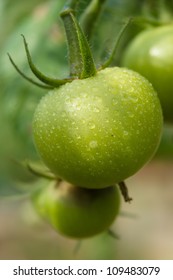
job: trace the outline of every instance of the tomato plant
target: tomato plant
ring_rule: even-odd
[[[122,62],[122,65],[134,70],[138,72],[147,78],[153,85],[157,92],[160,99],[163,110],[165,121],[169,122],[173,122],[173,81],[172,77],[173,73],[173,47],[172,49],[173,41],[173,24],[167,24],[159,27],[151,28],[140,33],[134,38],[125,51]]]
[[[68,77],[64,79],[51,78],[40,72],[33,62],[25,37],[23,39],[29,65],[32,72],[39,80],[39,82],[32,79],[20,70],[9,55],[10,60],[18,72],[27,80],[40,87],[50,90],[48,94],[42,98],[35,111],[33,122],[33,133],[36,146],[39,153],[44,162],[57,177],[77,186],[96,189],[107,187],[116,183],[121,183],[123,180],[137,172],[153,155],[159,143],[162,127],[162,113],[159,101],[155,92],[150,83],[140,75],[130,70],[115,67],[111,68],[107,68],[113,59],[117,44],[108,60],[101,67],[96,67],[92,53],[87,40],[74,14],[74,8],[78,1],[69,1],[60,14],[64,24],[68,45],[70,68],[70,73]],[[120,38],[128,23],[127,22],[120,32]],[[88,9],[95,8],[92,1]]]
[[[33,122],[33,130],[35,142],[39,153],[46,164],[55,174],[67,181],[80,186],[91,188],[100,188],[108,186],[121,181],[132,175],[137,171],[151,158],[159,143],[162,124],[162,115],[159,101],[155,92],[147,80],[138,74],[132,71],[123,69],[116,67],[105,69],[99,72],[93,77],[81,80],[76,80],[50,92],[42,98],[36,109]]]
[[[18,72],[26,79],[37,85],[50,90],[49,94],[42,98],[36,109],[33,122],[33,132],[36,146],[38,151],[46,165],[60,178],[73,184],[88,188],[103,188],[113,184],[118,183],[137,172],[153,155],[159,143],[162,126],[162,114],[160,104],[156,94],[151,85],[147,80],[138,74],[132,71],[116,67],[110,68],[106,68],[110,63],[112,57],[97,70],[92,55],[92,54],[85,36],[76,19],[71,9],[65,7],[61,14],[65,27],[69,49],[70,73],[69,77],[61,80],[50,78],[41,73],[33,63],[25,37],[23,36],[25,48],[29,65],[32,71],[42,83],[34,81],[19,70],[9,55],[10,60]]]
[[[25,36],[22,35],[27,58],[30,69],[38,80],[36,80],[20,70],[9,54],[9,58],[14,67],[22,77],[37,86],[46,89],[48,92],[37,105],[33,119],[33,135],[37,151],[49,169],[47,173],[27,165],[28,169],[34,173],[53,180],[51,185],[34,193],[33,202],[38,212],[56,229],[64,235],[75,238],[83,238],[92,236],[108,229],[118,213],[120,201],[118,191],[114,184],[118,184],[125,201],[131,202],[124,180],[135,173],[151,159],[159,144],[162,128],[162,112],[159,100],[155,91],[150,83],[141,75],[131,70],[117,67],[109,67],[116,53],[117,45],[128,24],[128,20],[123,26],[110,56],[102,65],[97,66],[85,35],[76,17],[76,8],[79,0],[68,0],[60,14],[65,28],[68,47],[68,54],[70,69],[69,74],[65,79],[52,78],[42,73],[34,64]],[[82,16],[82,21],[89,39],[92,29],[102,7],[104,1],[100,1],[95,6],[95,1],[91,0]]]
[[[117,215],[119,211],[120,205],[120,198],[119,193],[117,187],[110,186],[110,187],[100,190],[91,190],[80,188],[70,184],[63,181],[59,183],[53,181],[48,187],[45,187],[34,192],[32,199],[33,203],[39,214],[59,232],[64,235],[69,237],[76,238],[83,238],[90,237],[108,229],[114,220]]]

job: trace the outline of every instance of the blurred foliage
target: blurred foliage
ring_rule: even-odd
[[[165,124],[163,130],[163,132],[160,144],[155,156],[157,158],[159,158],[163,160],[173,160],[173,126],[170,124]]]
[[[33,144],[31,122],[32,124],[32,116],[36,105],[38,101],[45,92],[45,91],[33,86],[22,79],[14,69],[8,60],[7,51],[13,56],[15,61],[24,72],[31,76],[27,62],[20,34],[23,33],[27,38],[33,57],[41,68],[47,73],[59,75],[63,75],[66,70],[66,51],[63,31],[57,24],[57,30],[55,27],[57,19],[57,15],[62,6],[62,1],[38,1],[37,5],[32,0],[30,4],[18,0],[14,3],[11,1],[7,1],[2,8],[4,23],[1,33],[3,40],[1,40],[0,51],[1,52],[0,61],[1,92],[0,95],[1,99],[0,110],[1,114],[0,123],[1,127],[0,150],[0,169],[3,178],[0,178],[0,194],[5,195],[16,193],[19,180],[29,181],[35,179],[25,169],[15,162],[26,158],[33,159],[37,159],[37,155]],[[5,24],[9,22],[11,24]]]

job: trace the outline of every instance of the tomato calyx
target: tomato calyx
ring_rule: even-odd
[[[28,46],[27,42],[23,34],[22,35],[26,54],[29,66],[34,75],[40,80],[43,84],[37,82],[23,73],[18,67],[10,55],[8,54],[10,61],[16,70],[23,78],[27,80],[33,84],[42,88],[49,89],[58,88],[58,87],[74,80],[75,79],[82,79],[90,77],[96,74],[96,69],[90,48],[86,38],[76,18],[75,18],[73,9],[72,9],[67,6],[66,5],[60,15],[63,21],[65,29],[68,45],[69,54],[70,74],[68,78],[60,79],[56,79],[49,77],[41,72],[35,65],[32,60],[32,58]]]
[[[75,79],[83,79],[94,76],[99,71],[109,66],[112,62],[116,53],[117,47],[119,42],[127,27],[131,21],[131,19],[128,19],[123,26],[118,36],[113,49],[110,55],[106,61],[101,67],[96,68],[91,50],[86,37],[75,16],[75,8],[77,4],[78,0],[70,0],[65,6],[60,14],[64,25],[67,40],[68,48],[68,53],[70,69],[70,73],[68,77],[63,79],[56,79],[48,76],[44,74],[37,68],[33,62],[28,46],[28,44],[24,36],[25,35],[20,35],[23,37],[23,41],[28,63],[31,71],[36,77],[40,82],[38,82],[29,77],[23,72],[21,71],[12,58],[8,52],[9,59],[13,66],[20,75],[25,79],[31,83],[39,87],[46,89],[52,89],[57,88],[67,83],[71,82]],[[98,11],[100,10],[101,4],[97,5],[92,5],[88,8],[92,10],[98,15]],[[90,14],[86,14],[83,21],[87,22],[87,15],[89,21]]]

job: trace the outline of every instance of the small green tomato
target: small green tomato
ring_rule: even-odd
[[[160,103],[156,93],[150,83],[143,77],[139,74],[130,70],[115,67],[113,68],[107,68],[98,72],[95,76],[81,80],[75,80],[51,91],[42,98],[36,109],[33,121],[33,131],[36,147],[41,157],[47,166],[59,177],[73,184],[88,188],[103,188],[124,180],[135,173],[151,159],[157,148],[159,143],[162,129],[162,113]]]
[[[84,188],[76,187],[66,182],[59,182],[61,183],[52,182],[49,186],[38,191],[34,193],[32,199],[35,207],[39,214],[51,224],[57,231],[66,236],[79,239],[93,236],[98,234],[108,229],[116,217],[119,211],[120,205],[120,197],[118,189],[114,186],[99,190],[92,190]]]

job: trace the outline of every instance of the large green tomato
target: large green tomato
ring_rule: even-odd
[[[108,68],[97,73],[96,76],[81,80],[76,80],[50,92],[42,98],[36,109],[33,121],[33,130],[36,147],[46,165],[56,174],[61,178],[75,185],[90,188],[103,188],[114,184],[123,180],[132,175],[151,159],[159,143],[162,127],[162,113],[160,103],[156,93],[150,83],[141,75],[130,70],[115,67],[113,68]]]
[[[151,82],[158,93],[161,103],[163,109],[163,113],[165,121],[172,122],[173,120],[173,24],[150,29],[142,32],[131,42],[125,51],[123,58],[122,65],[129,68],[134,70],[145,76]]]
[[[119,211],[120,205],[120,196],[117,187],[109,187],[104,189],[98,190],[92,190],[84,188],[76,187],[66,182],[61,181],[58,185],[56,182],[52,182],[49,186],[34,193],[33,198],[33,202],[36,209],[41,216],[45,219],[60,233],[69,237],[76,238],[83,238],[90,237],[94,235],[98,234],[105,230],[107,230],[114,220],[117,215]]]

